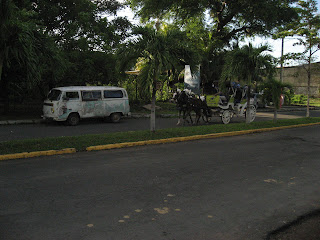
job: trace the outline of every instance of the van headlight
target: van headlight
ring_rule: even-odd
[[[51,112],[54,113],[54,108],[51,108]]]

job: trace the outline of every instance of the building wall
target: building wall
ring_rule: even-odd
[[[303,66],[296,66],[294,67],[285,67],[283,71],[283,82],[291,84],[293,86],[295,94],[302,94],[306,95],[307,93],[307,80],[308,82],[307,72],[304,68]],[[320,62],[316,63],[313,63],[311,67],[312,68],[311,73],[311,81],[310,92],[311,96],[318,97],[320,97]],[[277,73],[276,78],[280,80],[280,69],[277,69]]]

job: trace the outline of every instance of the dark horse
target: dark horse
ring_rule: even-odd
[[[173,96],[173,98],[177,105],[178,113],[179,111],[178,121],[177,125],[180,125],[181,121],[181,115],[182,117],[184,122],[182,123],[189,122],[186,117],[189,117],[192,125],[193,123],[191,115],[191,105],[189,101],[189,97],[186,93],[185,91],[181,91],[178,89],[176,93]]]
[[[188,100],[191,102],[192,110],[193,111],[195,112],[196,116],[196,121],[195,119],[196,124],[199,124],[200,118],[202,118],[204,122],[208,123],[211,116],[211,110],[208,106],[206,102],[204,97],[202,98],[197,98],[194,96]]]
[[[201,116],[203,120],[204,121],[208,123],[211,112],[209,108],[206,103],[205,99],[202,99],[195,97],[195,95],[185,90],[183,91],[179,91],[179,90],[174,94],[173,98],[175,101],[177,105],[177,107],[179,111],[179,117],[177,125],[181,124],[181,115],[182,117],[184,122],[183,123],[187,122],[193,124],[193,121],[191,116],[191,112],[194,111],[196,115],[195,123],[198,124],[200,120]],[[190,119],[190,122],[187,120]]]

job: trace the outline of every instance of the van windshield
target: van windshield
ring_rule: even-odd
[[[61,91],[59,90],[54,89],[50,91],[48,95],[48,100],[54,101],[58,101],[59,100],[61,95]]]

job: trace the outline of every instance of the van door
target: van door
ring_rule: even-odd
[[[118,112],[124,114],[126,108],[124,94],[122,90],[105,90],[104,93],[104,107],[108,116],[113,113]]]
[[[68,117],[71,112],[79,113],[82,107],[81,105],[79,93],[78,91],[67,91],[63,94],[62,101],[62,106],[61,104],[59,119],[62,120],[66,120]]]
[[[83,91],[81,92],[82,98],[82,110],[81,114],[80,114],[82,118],[99,117],[103,117],[105,114],[105,112],[101,94],[101,91],[95,90],[93,91]]]

